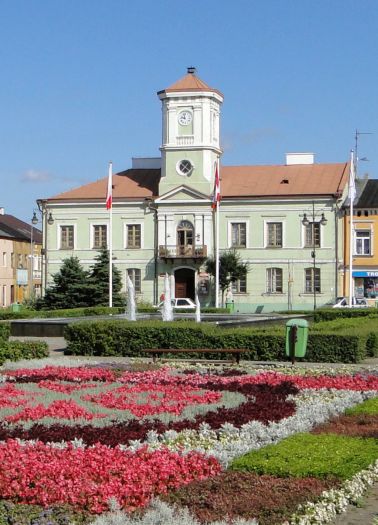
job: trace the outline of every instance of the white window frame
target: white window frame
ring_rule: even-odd
[[[245,282],[245,289],[244,291],[240,291],[240,285],[241,279],[239,279],[235,282],[231,283],[231,288],[233,296],[234,295],[239,295],[243,294],[244,295],[248,293],[248,289],[247,274],[246,274],[243,279]]]
[[[127,220],[124,224],[124,247],[125,249],[136,250],[140,250],[144,249],[144,222],[143,222],[139,220]],[[130,247],[128,245],[128,226],[135,226],[137,225],[141,226],[140,227],[141,233],[141,239],[140,248]]]
[[[319,246],[315,245],[315,249],[321,249],[323,246],[323,225],[319,222],[321,221],[309,221],[309,226],[313,224],[314,223],[319,224],[319,234],[320,238],[319,241]],[[313,249],[313,242],[311,246],[306,244],[306,232],[307,226],[306,226],[302,224],[302,248],[309,249]]]
[[[248,249],[249,247],[249,222],[248,220],[243,218],[243,219],[239,218],[235,217],[237,218],[229,219],[228,222],[227,232],[228,234],[227,239],[227,243],[229,248],[242,249]],[[237,223],[240,224],[245,224],[246,226],[246,243],[245,247],[243,246],[233,246],[232,243],[232,225]]]
[[[264,247],[268,249],[281,249],[285,247],[285,221],[279,220],[275,220],[274,218],[267,220],[264,221]],[[282,242],[281,246],[271,246],[268,244],[269,238],[268,232],[269,224],[278,224],[276,223],[280,223],[282,228]]]
[[[94,228],[97,226],[105,226],[106,228],[106,241],[107,239],[106,247],[109,248],[109,225],[105,222],[98,222],[94,223],[90,223],[90,245],[91,249],[99,250],[102,248],[98,247],[94,247],[94,239],[95,237],[94,232]]]
[[[132,267],[134,268],[130,268],[126,269],[126,277],[125,281],[127,281],[127,277],[129,274],[129,272],[134,272],[133,277],[134,278],[130,277],[134,285],[136,295],[137,294],[141,294],[142,292],[142,271],[140,268]],[[135,282],[135,271],[139,272],[140,288],[139,290],[136,289]]]
[[[68,223],[61,223],[57,224],[57,244],[58,250],[67,251],[71,252],[72,251],[76,249],[77,245],[77,229],[76,224]],[[61,228],[63,227],[73,227],[73,244],[74,244],[73,248],[62,248],[61,243]]]
[[[270,268],[266,268],[266,293],[269,295],[281,295],[284,293],[283,280],[283,269],[279,267],[268,267]],[[280,271],[281,283],[281,290],[277,292],[277,287],[276,283],[277,279],[276,271]],[[273,280],[273,276],[274,278],[275,285],[273,291],[273,285],[272,287]],[[274,277],[273,275],[274,272]]]
[[[372,230],[365,228],[355,228],[353,233],[355,234],[353,235],[354,241],[354,247],[353,245],[354,251],[354,255],[358,257],[371,256],[373,255],[373,253]],[[358,236],[357,234],[361,232],[370,234],[369,235],[369,253],[357,253],[357,242]],[[363,239],[363,237],[359,237],[362,239]]]
[[[307,270],[311,270],[312,279],[313,287],[314,285],[315,287],[316,274],[318,271],[319,275],[319,290],[316,290],[315,293],[320,294],[322,293],[322,281],[321,268],[317,267],[315,269],[315,277],[314,274],[314,267],[312,266],[304,268],[304,294],[314,294],[314,288],[312,287],[310,291],[306,289],[306,282],[307,284],[306,276],[306,272]]]

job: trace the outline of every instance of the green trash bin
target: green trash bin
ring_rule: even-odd
[[[308,336],[308,322],[304,319],[290,319],[286,324],[286,355],[291,358],[293,363],[296,357],[304,357],[306,353]]]
[[[233,300],[229,301],[226,300],[226,309],[227,309],[229,313],[233,313],[234,309],[234,302]]]
[[[21,309],[21,305],[17,303],[13,303],[11,306],[12,313],[13,312],[19,312]]]

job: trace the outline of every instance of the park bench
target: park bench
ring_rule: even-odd
[[[186,353],[195,354],[199,353],[208,354],[230,354],[232,362],[239,364],[240,360],[240,355],[245,352],[250,352],[251,350],[246,348],[234,349],[225,348],[211,349],[207,348],[191,349],[186,349],[168,348],[154,348],[150,349],[145,349],[144,352],[151,354],[155,363],[160,354],[175,354]]]

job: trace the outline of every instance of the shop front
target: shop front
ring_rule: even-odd
[[[378,268],[373,270],[359,271],[353,271],[354,284],[355,294],[356,297],[364,297],[370,299],[374,299],[378,298]]]

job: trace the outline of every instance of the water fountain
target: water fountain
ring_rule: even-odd
[[[163,321],[173,321],[173,310],[171,301],[171,297],[170,282],[168,274],[166,272],[164,282],[164,300],[162,312],[162,317]]]
[[[201,322],[201,316],[200,303],[199,298],[197,292],[195,295],[195,302],[196,306],[195,315],[196,322]]]
[[[135,293],[135,289],[132,281],[129,276],[128,274],[127,277],[127,303],[126,316],[129,321],[136,321],[136,310]]]

